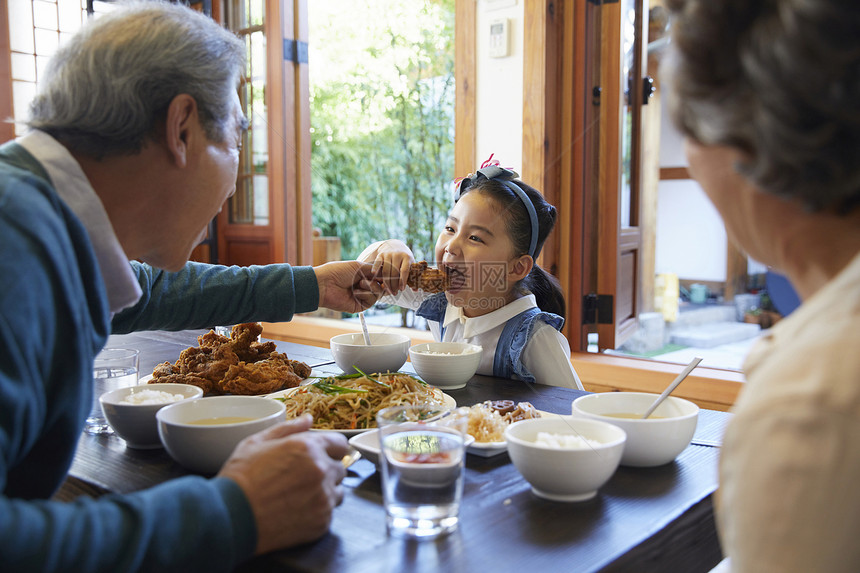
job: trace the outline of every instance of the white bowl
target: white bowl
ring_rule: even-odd
[[[620,465],[643,467],[657,466],[671,462],[688,446],[696,430],[699,407],[685,399],[669,396],[648,419],[619,418],[607,415],[622,413],[637,415],[641,418],[649,406],[658,398],[658,394],[632,392],[606,392],[583,396],[573,401],[572,412],[574,416],[609,422],[625,430],[627,434],[627,441]]]
[[[371,341],[371,346],[366,345],[362,333],[352,333],[337,335],[330,339],[330,346],[335,363],[346,373],[356,373],[355,367],[368,374],[392,372],[398,371],[406,361],[409,347],[411,341],[409,337],[398,333],[372,332],[368,334]]]
[[[513,423],[504,432],[510,458],[517,469],[532,487],[532,491],[538,496],[555,501],[584,501],[595,496],[599,488],[609,480],[618,467],[626,438],[624,431],[609,423],[570,416],[558,416],[549,418],[528,419]],[[601,443],[577,448],[555,448],[536,444],[539,432],[576,436]]]
[[[207,474],[215,474],[232,453],[238,443],[244,438],[285,420],[285,403],[262,396],[214,396],[176,403],[162,408],[157,414],[159,436],[169,455],[177,462],[192,471]],[[202,420],[212,420],[219,418],[237,418],[246,420],[230,423],[200,424]]]
[[[462,388],[475,373],[480,363],[482,355],[482,347],[476,345],[460,342],[432,342],[413,345],[409,350],[410,359],[417,374],[426,382],[439,388],[448,390]]]
[[[195,385],[176,383],[159,383],[157,384],[142,384],[115,389],[102,394],[99,400],[107,421],[117,435],[125,441],[128,447],[138,449],[148,449],[161,448],[162,444],[159,438],[156,412],[174,402],[143,404],[122,403],[129,396],[146,391],[159,391],[174,395],[183,395],[183,400],[199,398],[203,395],[203,390]]]

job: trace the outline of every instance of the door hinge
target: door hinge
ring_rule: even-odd
[[[583,311],[582,313],[584,325],[595,324],[613,324],[614,302],[612,295],[601,295],[590,293],[583,297]]]
[[[299,64],[308,63],[308,43],[289,39],[283,39],[283,54],[284,60]]]

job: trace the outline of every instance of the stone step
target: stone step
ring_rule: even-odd
[[[670,341],[676,344],[693,347],[708,348],[748,339],[759,335],[761,329],[758,324],[735,322],[714,322],[712,323],[695,326],[672,328],[670,334]]]

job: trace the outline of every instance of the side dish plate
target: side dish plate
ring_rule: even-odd
[[[469,453],[481,457],[492,457],[498,455],[507,451],[507,444],[504,440],[499,442],[473,442],[467,449],[467,453]],[[545,417],[560,416],[558,414],[537,410],[541,417]]]
[[[354,436],[349,439],[349,444],[361,453],[363,457],[369,460],[375,464],[378,464],[379,460],[380,447],[379,442],[379,433],[377,429],[373,429],[370,431],[366,431],[362,434]],[[473,445],[474,439],[470,434],[466,440],[467,451]]]

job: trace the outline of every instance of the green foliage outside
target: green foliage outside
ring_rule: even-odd
[[[453,171],[454,81],[454,0],[316,0],[309,2],[310,40],[309,46],[312,138],[312,175],[313,221],[325,236],[340,236],[343,259],[355,258],[369,243],[394,237],[406,241],[418,259],[433,260],[433,245],[450,206]]]

